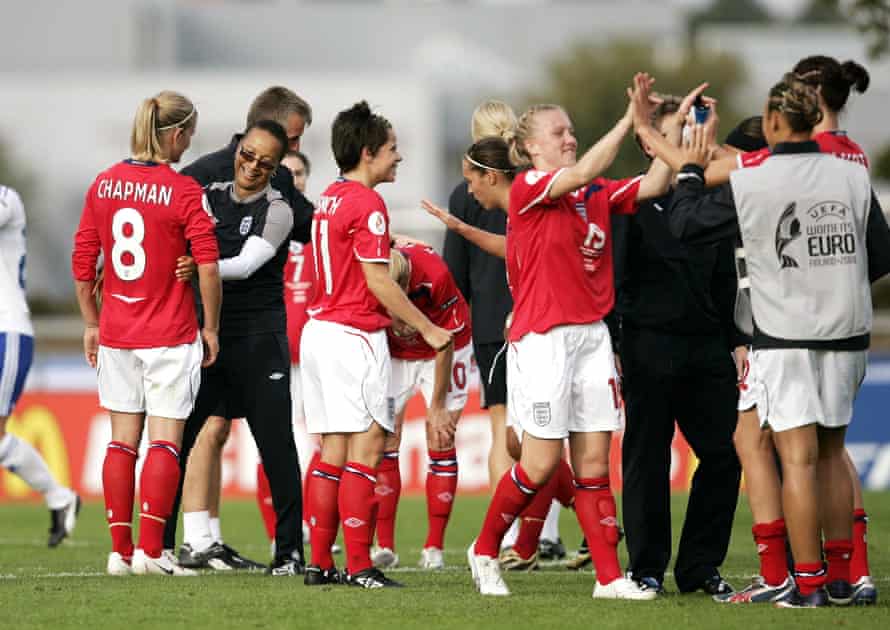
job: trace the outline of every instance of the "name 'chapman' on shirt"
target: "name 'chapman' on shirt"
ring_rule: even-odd
[[[96,192],[98,199],[108,199],[137,202],[170,206],[173,190],[172,186],[153,183],[135,182],[123,180],[101,179],[97,184]]]

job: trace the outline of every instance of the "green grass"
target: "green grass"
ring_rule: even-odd
[[[679,596],[671,579],[667,578],[668,595],[653,603],[593,601],[590,596],[594,579],[590,572],[574,573],[552,565],[538,572],[506,575],[514,596],[501,599],[483,598],[473,591],[463,552],[479,528],[487,501],[484,497],[459,497],[448,535],[447,571],[436,573],[414,571],[426,528],[425,508],[421,498],[405,498],[399,508],[397,538],[403,569],[392,572],[408,589],[367,592],[343,587],[305,588],[300,579],[272,578],[257,574],[211,574],[198,578],[135,577],[115,579],[101,574],[110,545],[100,503],[85,504],[75,536],[56,550],[46,549],[44,533],[49,520],[45,508],[36,504],[0,504],[0,627],[80,628],[355,628],[419,628],[441,630],[451,628],[509,628],[632,627],[647,630],[658,628],[812,628],[833,625],[866,628],[890,628],[890,495],[874,492],[865,499],[871,517],[870,540],[871,569],[878,581],[880,602],[877,607],[794,611],[761,606],[720,606],[702,594]],[[227,541],[247,555],[262,560],[270,552],[253,502],[226,502],[223,508],[223,528]],[[737,586],[758,570],[750,532],[750,512],[741,500],[730,550],[722,572]],[[572,513],[564,512],[561,524],[564,542],[573,550],[581,538]],[[674,537],[678,537],[685,497],[674,498]]]

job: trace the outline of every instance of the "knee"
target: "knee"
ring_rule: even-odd
[[[211,445],[216,450],[222,451],[230,435],[231,427],[231,421],[223,418],[211,418],[206,424],[207,436]]]
[[[507,451],[511,458],[518,461],[521,456],[521,444],[516,431],[511,428],[506,432],[506,441]]]

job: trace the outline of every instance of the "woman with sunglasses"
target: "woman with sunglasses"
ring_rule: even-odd
[[[220,268],[224,296],[220,328],[220,361],[202,374],[202,384],[189,424],[199,428],[211,416],[246,419],[255,440],[268,477],[276,514],[275,560],[269,571],[274,575],[296,575],[303,569],[299,540],[300,512],[297,453],[291,425],[290,361],[286,331],[286,316],[283,295],[283,270],[294,218],[291,209],[270,182],[289,144],[283,127],[272,120],[260,120],[249,127],[234,152],[234,181],[213,183],[205,188],[209,206],[216,221],[215,231],[220,250]],[[215,541],[202,549],[194,548],[194,540],[187,539],[178,559],[184,567],[212,566],[227,559],[225,546]],[[189,487],[192,472],[187,470],[185,486]],[[192,513],[185,504],[186,519]]]

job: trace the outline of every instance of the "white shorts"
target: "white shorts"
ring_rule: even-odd
[[[303,396],[302,395],[302,386],[300,364],[291,364],[291,380],[292,412],[293,421],[296,423],[304,421],[305,417]]]
[[[759,399],[762,395],[762,386],[758,380],[756,371],[752,357],[752,352],[749,346],[748,357],[745,362],[743,376],[738,384],[739,392],[737,407],[737,411],[748,411],[756,407]]]
[[[608,329],[603,322],[589,324],[558,326],[543,334],[527,333],[520,341],[509,344],[507,361],[508,408],[516,423],[526,432],[533,436],[544,439],[564,439],[574,432],[582,433],[619,430],[620,426],[620,398],[613,354]]]
[[[417,389],[421,391],[427,407],[429,407],[435,384],[435,359],[410,360],[393,358],[391,389],[395,402],[396,415],[401,414]],[[462,348],[454,351],[450,382],[446,398],[446,410],[451,411],[460,411],[466,406],[469,388],[469,372],[473,356],[472,344],[468,344]]]
[[[853,403],[865,375],[867,360],[867,351],[839,351],[796,349],[770,349],[753,351],[752,362],[762,389],[762,395],[758,401],[758,412],[762,426],[768,425],[774,431],[779,432],[814,424],[830,428],[843,427],[851,422]]]
[[[197,335],[194,343],[168,347],[137,349],[122,349],[99,346],[97,362],[98,370],[98,389],[100,405],[110,411],[126,413],[145,413],[150,416],[178,419],[186,419],[192,411],[200,385],[203,348],[201,337]]]
[[[391,363],[385,330],[369,332],[332,322],[311,319],[305,326],[301,342],[300,362],[304,407],[307,429],[310,434],[343,433],[359,433],[367,431],[375,421],[388,432],[394,432],[394,401],[389,394]]]

